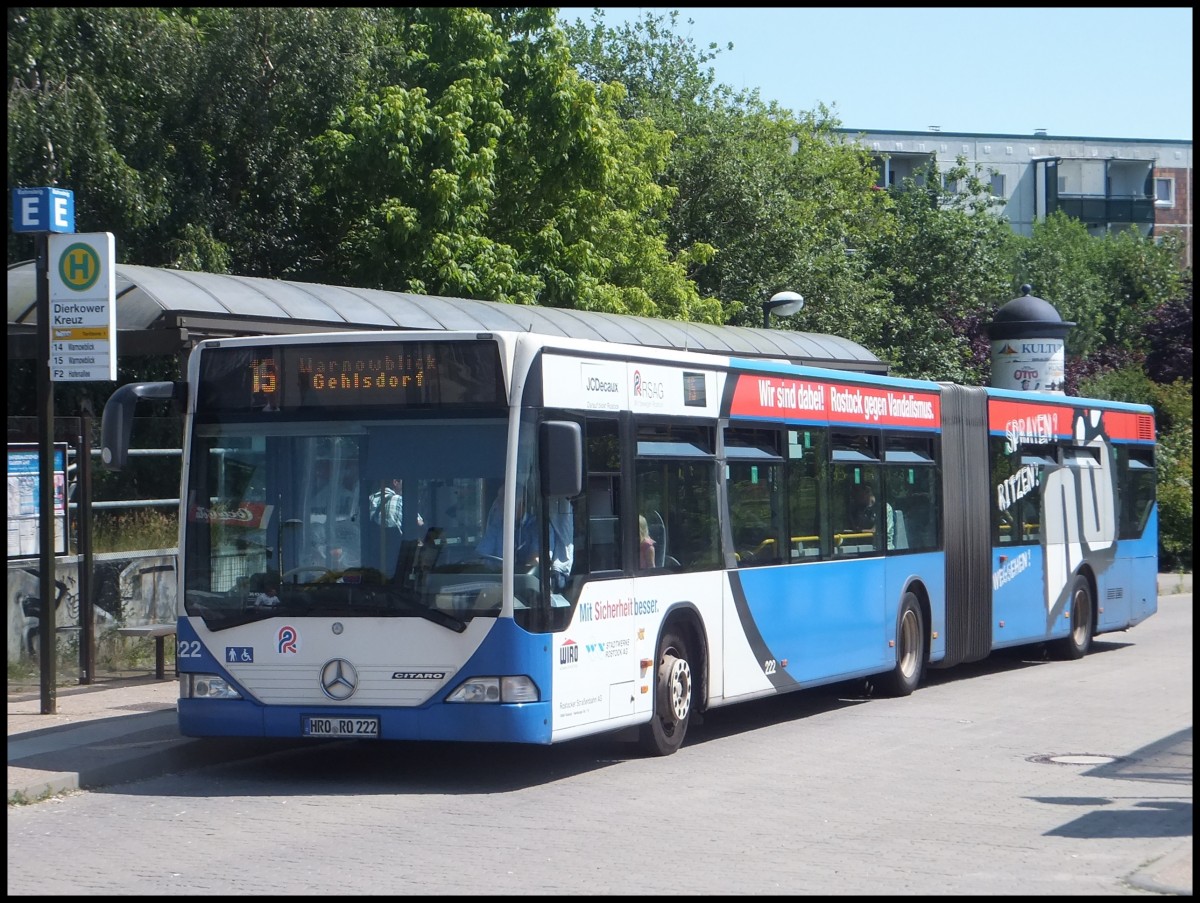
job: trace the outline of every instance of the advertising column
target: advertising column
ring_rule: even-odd
[[[1075,323],[1063,321],[1053,306],[1048,302],[1031,294],[1032,287],[1026,283],[1022,288],[1022,296],[1002,305],[988,329],[991,342],[992,387],[1054,394],[1065,395],[1065,335]]]

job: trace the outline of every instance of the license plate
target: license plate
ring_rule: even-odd
[[[303,735],[307,737],[377,739],[379,735],[379,719],[374,717],[345,717],[303,716]]]

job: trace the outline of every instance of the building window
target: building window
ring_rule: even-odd
[[[1156,207],[1173,207],[1175,195],[1174,189],[1175,185],[1173,178],[1155,178],[1154,182],[1155,200]]]
[[[991,195],[994,197],[1003,198],[1007,198],[1006,189],[1006,180],[1004,174],[992,172],[991,177]]]

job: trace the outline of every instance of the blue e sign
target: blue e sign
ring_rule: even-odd
[[[47,187],[43,188],[16,188],[12,190],[13,231],[20,233],[69,233],[75,231],[74,197],[72,191]]]

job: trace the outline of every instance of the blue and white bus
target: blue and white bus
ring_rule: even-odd
[[[1127,629],[1156,612],[1155,424],[1149,407],[522,333],[390,332],[210,339],[196,345],[184,383],[143,383],[118,389],[104,411],[104,458],[114,468],[125,462],[132,407],[138,399],[174,396],[185,404],[178,627],[179,725],[185,735],[484,741],[544,744],[635,727],[647,752],[663,756],[679,749],[694,713],[746,700],[865,677],[880,693],[904,696],[918,687],[926,670],[982,659],[1000,647],[1047,643],[1067,659],[1083,656],[1097,633]],[[379,515],[391,492],[398,497],[393,518]]]

